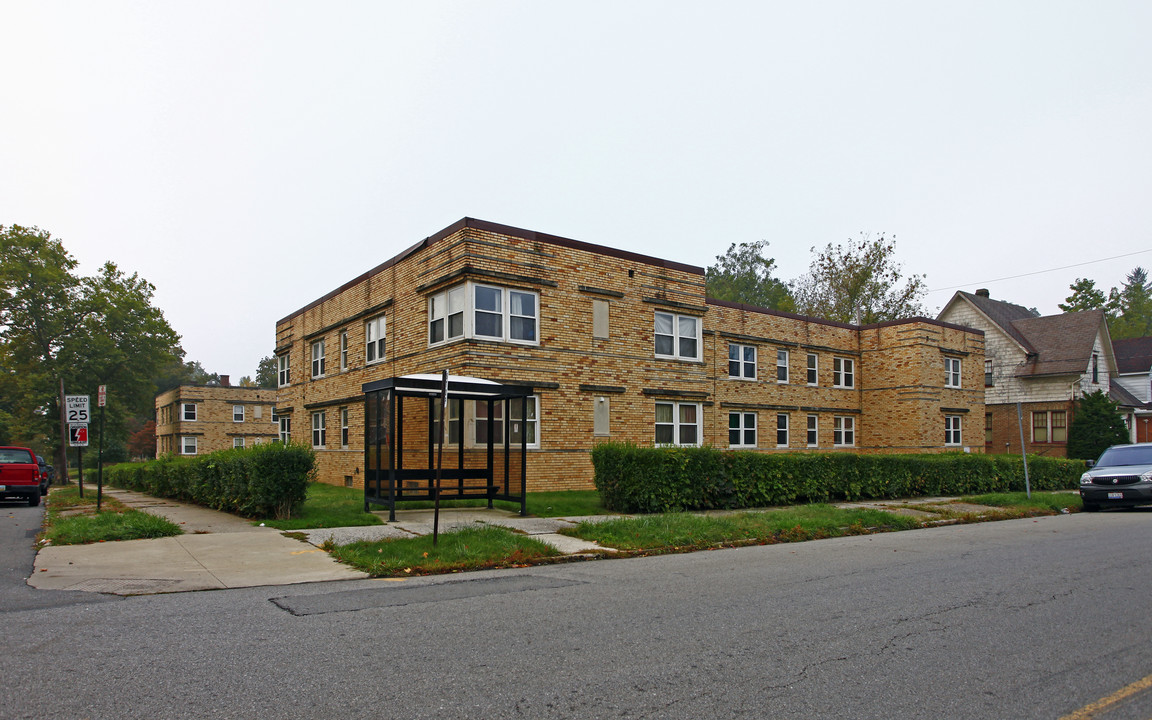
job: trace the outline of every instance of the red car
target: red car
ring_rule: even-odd
[[[41,475],[36,455],[31,449],[20,447],[0,447],[0,498],[25,498],[30,506],[39,506],[41,496],[47,492],[47,477]]]

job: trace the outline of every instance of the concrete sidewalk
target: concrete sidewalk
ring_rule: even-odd
[[[255,526],[249,521],[222,512],[125,491],[105,489],[105,494],[138,509],[165,517],[185,529],[184,535],[174,537],[41,548],[27,584],[40,589],[76,590],[131,595],[367,578],[365,574],[334,561],[325,551],[284,535],[276,529]]]

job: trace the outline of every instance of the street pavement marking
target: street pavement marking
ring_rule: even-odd
[[[1152,674],[1127,686],[1108,696],[1088,705],[1074,713],[1064,716],[1059,720],[1086,720],[1095,716],[1095,714],[1106,710],[1112,706],[1136,694],[1152,687]]]

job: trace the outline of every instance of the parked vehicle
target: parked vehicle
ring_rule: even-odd
[[[49,485],[51,484],[51,467],[47,464],[45,459],[42,456],[36,455],[40,482],[41,496],[47,495]]]
[[[1104,451],[1096,462],[1090,464],[1089,470],[1082,475],[1080,482],[1080,492],[1084,510],[1090,512],[1110,507],[1129,507],[1152,504],[1152,443],[1113,446]]]
[[[47,485],[42,486],[41,474],[36,455],[31,449],[21,447],[0,446],[0,498],[25,498],[30,506],[39,505],[42,494],[46,492]]]

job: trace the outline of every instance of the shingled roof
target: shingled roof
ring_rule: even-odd
[[[1023,318],[1013,321],[1010,325],[1023,337],[1034,351],[1018,372],[1018,376],[1081,374],[1087,370],[1097,336],[1104,321],[1104,311],[1092,310],[1048,316]]]
[[[1152,366],[1152,337],[1142,337],[1114,340],[1112,343],[1119,373],[1147,373]]]
[[[1018,320],[1038,317],[1038,313],[1022,306],[998,300],[994,300],[983,294],[976,294],[959,291],[957,295],[964,298],[990,319],[994,323],[1001,328],[1028,352],[1034,351],[1027,339],[1014,328],[1013,323]]]

